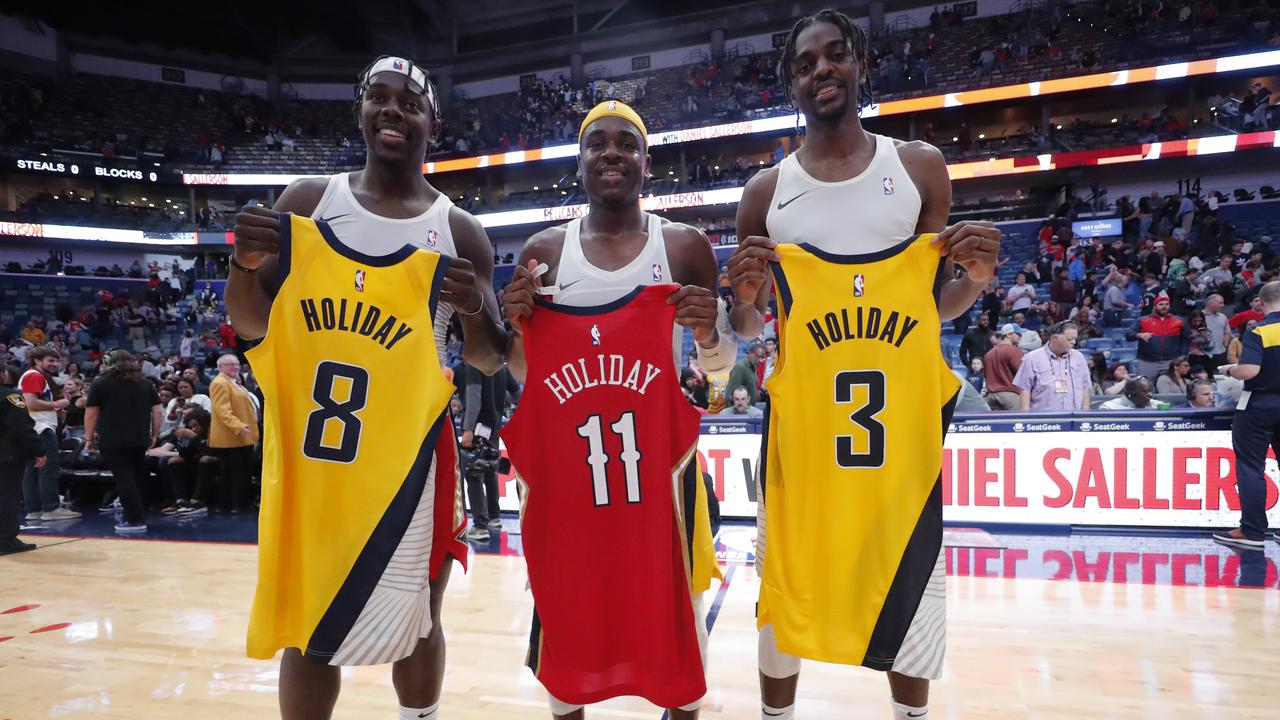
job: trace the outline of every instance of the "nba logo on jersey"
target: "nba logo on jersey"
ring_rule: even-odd
[[[652,279],[654,283],[661,283],[663,279],[662,265],[656,263],[652,265]]]
[[[439,233],[435,228],[431,228],[428,232],[426,241],[426,245],[429,249],[436,250],[439,244]]]
[[[855,297],[861,297],[864,295],[865,287],[865,278],[863,274],[856,274],[853,279],[853,293]]]
[[[362,269],[355,270],[354,283],[356,291],[360,292],[364,291],[366,272]]]
[[[892,177],[883,177],[883,191],[886,196],[894,194],[894,183]]]
[[[597,346],[601,345],[601,338],[599,329],[597,325],[593,324],[590,330],[590,334],[592,339],[592,345]]]

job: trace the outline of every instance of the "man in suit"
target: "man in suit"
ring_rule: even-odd
[[[43,467],[46,461],[46,449],[35,429],[34,421],[29,413],[22,394],[12,387],[0,385],[0,431],[0,555],[35,550],[35,545],[21,541],[17,536],[19,529],[18,519],[21,508],[22,479],[26,464],[30,461],[37,470]]]
[[[226,354],[219,358],[217,364],[218,374],[210,384],[209,393],[213,409],[208,444],[218,459],[220,477],[217,504],[220,511],[235,513],[251,510],[250,478],[253,456],[253,449],[259,438],[259,432],[256,408],[250,393],[238,383],[240,363],[235,354]]]

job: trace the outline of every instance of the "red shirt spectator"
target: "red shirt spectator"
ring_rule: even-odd
[[[236,333],[230,324],[223,322],[219,328],[219,336],[222,342],[222,346],[231,349],[236,348]]]
[[[1265,314],[1257,310],[1251,308],[1235,315],[1230,319],[1229,324],[1230,328],[1237,331],[1246,326],[1249,321],[1255,321],[1260,322],[1265,318]]]

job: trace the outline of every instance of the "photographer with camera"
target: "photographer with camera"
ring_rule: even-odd
[[[472,518],[472,527],[467,530],[467,539],[479,542],[489,542],[491,530],[500,530],[502,526],[499,505],[498,475],[504,462],[499,449],[498,429],[502,423],[510,373],[504,367],[490,377],[470,365],[463,365],[463,412],[462,433],[459,441],[462,466]]]

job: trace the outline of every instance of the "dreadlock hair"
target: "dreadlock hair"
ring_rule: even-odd
[[[869,55],[869,41],[866,33],[851,17],[840,11],[829,8],[797,20],[784,46],[780,63],[780,74],[789,94],[794,75],[794,66],[797,38],[804,29],[817,22],[824,22],[834,25],[838,30],[858,62],[866,61]],[[864,76],[858,89],[857,106],[858,110],[875,103],[869,76]],[[797,117],[800,111],[796,108]]]

